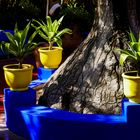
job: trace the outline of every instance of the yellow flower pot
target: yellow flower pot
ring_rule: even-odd
[[[4,69],[4,74],[7,85],[10,87],[10,90],[17,91],[23,91],[28,89],[28,86],[32,80],[32,74],[33,66],[29,64],[23,64],[24,69],[23,67],[23,69],[19,69],[15,68],[17,67],[17,64],[8,64],[10,65],[6,65],[2,68]]]
[[[137,72],[135,71],[129,71],[131,72],[126,72],[122,74],[123,79],[124,91],[124,95],[128,98],[130,102],[139,103],[140,103],[140,77],[136,76],[137,74]]]
[[[62,50],[64,50],[60,47],[53,47],[53,49],[51,50],[49,50],[49,47],[41,47],[38,49],[40,56],[40,60],[42,64],[44,67],[45,68],[51,69],[58,68],[58,67],[60,64],[62,60]]]

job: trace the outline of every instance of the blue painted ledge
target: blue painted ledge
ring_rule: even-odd
[[[38,75],[38,79],[41,80],[46,80],[57,70],[55,69],[47,69],[43,67],[39,67],[37,70]]]
[[[140,104],[131,103],[126,100],[122,101],[122,110],[123,110],[122,114],[118,115],[84,114],[82,114],[55,109],[50,108],[36,105],[36,92],[31,87],[26,91],[20,92],[10,91],[10,88],[4,88],[4,104],[6,119],[7,128],[16,134],[21,136],[28,140],[125,140],[123,139],[132,140],[139,139],[140,121]]]
[[[55,69],[48,69],[41,67],[40,66],[37,70],[38,75],[38,79],[32,81],[29,85],[30,88],[33,88],[41,84],[43,84],[49,79],[47,78],[51,78],[49,77],[57,70]]]

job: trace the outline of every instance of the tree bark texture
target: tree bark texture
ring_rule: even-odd
[[[94,0],[94,4],[96,3],[95,15],[95,19],[91,30],[88,36],[80,45],[74,52],[59,68],[46,83],[43,89],[43,96],[41,96],[39,100],[39,104],[55,108],[64,109],[70,111],[82,113],[87,113],[89,114],[94,113],[117,114],[121,113],[121,104],[123,97],[123,90],[121,74],[121,69],[119,65],[118,59],[113,50],[116,46],[121,48],[121,37],[122,33],[116,27],[112,2],[111,0]]]

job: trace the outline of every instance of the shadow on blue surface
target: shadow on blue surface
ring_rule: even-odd
[[[140,121],[140,104],[131,103],[125,99],[122,103],[122,108],[123,112],[119,115],[114,115],[92,114],[82,114],[55,109],[50,108],[36,105],[36,93],[34,89],[29,88],[29,90],[22,92],[17,92],[11,91],[8,87],[4,91],[4,103],[6,118],[6,122],[7,126],[10,130],[16,134],[21,136],[29,140],[86,140],[122,140],[126,139],[131,140],[139,139]]]

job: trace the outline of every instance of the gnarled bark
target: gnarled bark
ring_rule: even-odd
[[[121,32],[118,31],[114,22],[115,17],[112,6],[112,0],[96,0],[98,1],[93,1],[97,3],[95,18],[92,29],[88,36],[74,52],[59,68],[55,73],[44,86],[44,90],[43,95],[39,100],[39,104],[61,109],[65,109],[71,111],[82,113],[107,113],[116,114],[121,113],[121,102],[123,98],[123,91],[121,75],[121,68],[119,67],[119,63],[117,57],[113,51],[114,47],[120,47],[121,43],[120,41],[121,37]]]

